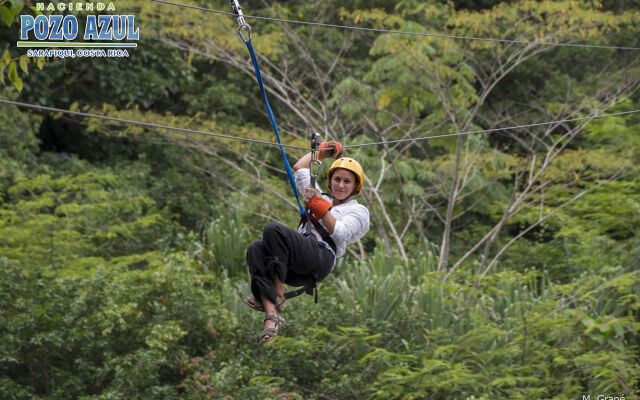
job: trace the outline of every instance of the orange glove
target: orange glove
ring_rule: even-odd
[[[316,219],[320,220],[331,207],[332,209],[332,204],[328,201],[322,198],[319,190],[310,186],[305,189],[304,202],[311,211]]]
[[[304,196],[303,194],[303,199],[304,203],[308,206],[308,204],[307,204],[313,196],[321,197],[321,191],[309,185],[305,189]]]
[[[319,144],[318,160],[321,160],[325,158],[339,158],[342,153],[342,146],[340,142],[334,141],[330,141],[328,142],[323,142]]]

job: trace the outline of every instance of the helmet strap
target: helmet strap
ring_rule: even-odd
[[[353,191],[350,195],[345,198],[341,200],[339,200],[334,196],[331,194],[326,194],[326,195],[339,202],[339,204],[343,204],[347,202],[353,195]],[[321,193],[324,194],[326,193]],[[354,191],[355,193],[355,190]]]

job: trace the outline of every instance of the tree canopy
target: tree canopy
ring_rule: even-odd
[[[441,399],[637,397],[640,318],[640,78],[639,6],[636,2],[560,1],[260,1],[240,2],[247,17],[268,95],[285,144],[307,147],[313,131],[326,140],[339,140],[364,167],[366,180],[359,200],[371,211],[371,231],[339,261],[335,271],[319,285],[319,305],[304,296],[287,303],[287,325],[274,342],[257,347],[262,318],[241,304],[250,294],[244,250],[271,220],[294,226],[299,218],[278,147],[0,104],[0,393],[10,399]],[[22,0],[0,0],[0,99],[270,142],[275,140],[249,56],[233,17],[154,1],[117,1],[115,13],[135,15],[142,36],[127,58],[31,58],[17,45],[21,15],[52,14]],[[183,4],[229,12],[229,2],[190,0]],[[287,148],[292,163],[305,151]],[[283,20],[307,21],[331,26],[288,23]]]

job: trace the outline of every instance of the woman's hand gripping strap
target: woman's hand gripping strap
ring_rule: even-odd
[[[305,204],[311,211],[316,220],[320,220],[324,216],[328,210],[332,208],[332,204],[328,201],[321,197],[321,192],[316,188],[309,186],[305,188],[304,198],[303,196]]]

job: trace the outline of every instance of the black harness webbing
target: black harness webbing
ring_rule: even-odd
[[[307,220],[311,222],[322,238],[331,248],[335,254],[338,251],[335,243],[328,232],[326,230],[315,218],[311,213],[308,213],[306,217],[302,217],[299,224],[299,227],[307,223]],[[294,291],[291,291],[284,294],[286,300],[295,297],[305,293],[313,295],[315,290],[315,303],[318,303],[318,296],[316,282],[314,277],[311,277],[308,283],[303,287]],[[316,241],[316,237],[312,234],[305,234],[304,235]]]
[[[301,218],[300,224],[304,224],[306,219],[312,222],[313,225],[316,229],[320,235],[323,240],[330,246],[334,253],[337,253],[337,248],[335,243],[328,232],[326,230],[312,214],[308,213],[306,217]],[[314,239],[315,239],[315,236],[310,236]]]

